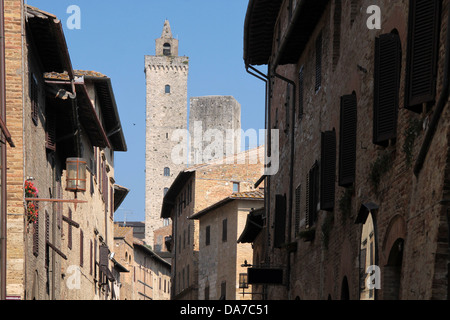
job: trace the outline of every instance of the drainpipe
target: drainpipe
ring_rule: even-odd
[[[295,82],[282,76],[275,71],[277,66],[273,70],[273,75],[283,81],[288,83],[292,85],[293,89],[293,98],[291,114],[290,135],[290,157],[289,180],[289,198],[288,221],[288,233],[287,244],[291,243],[292,224],[293,202],[293,190],[294,168],[295,152],[294,139],[295,127],[294,129],[295,121],[296,91],[297,91]],[[290,277],[291,261],[290,257],[292,251],[288,250],[287,267],[287,290],[289,293],[290,285]],[[291,106],[287,106],[288,109]]]
[[[449,79],[450,57],[450,15],[448,15],[447,30],[447,34],[446,51],[444,72],[443,79],[443,85],[442,92],[439,99],[434,113],[430,122],[428,131],[426,133],[424,140],[414,167],[414,173],[417,177],[422,169],[428,152],[436,131],[442,113],[445,106],[448,101],[449,93]]]

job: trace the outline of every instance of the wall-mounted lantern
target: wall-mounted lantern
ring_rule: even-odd
[[[86,191],[86,161],[81,158],[68,158],[66,161],[67,176],[66,181],[66,191],[79,192],[79,191],[83,192]]]
[[[247,289],[249,287],[248,284],[248,274],[246,273],[241,273],[239,276],[239,288],[242,289]]]

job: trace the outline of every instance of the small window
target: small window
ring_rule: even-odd
[[[227,242],[227,219],[224,219],[222,223],[222,240],[223,242]]]
[[[205,243],[206,246],[210,245],[210,226],[207,226],[206,228]]]
[[[166,56],[170,56],[171,54],[171,45],[169,43],[165,43],[163,46],[163,55]]]
[[[233,192],[239,192],[240,190],[240,184],[238,182],[234,182],[233,185]]]
[[[169,189],[170,188],[165,187],[167,188],[164,188],[164,197],[166,195]]]
[[[165,92],[166,94],[170,94],[171,92],[171,86],[170,85],[166,85],[165,88]]]
[[[164,167],[164,176],[169,177],[170,175],[170,168],[166,167],[165,169]]]

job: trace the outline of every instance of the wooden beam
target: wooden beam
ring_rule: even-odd
[[[56,199],[35,198],[34,198],[25,198],[26,201],[30,201],[45,202],[53,202],[70,203],[79,204],[84,203],[88,203],[88,201],[79,200],[73,199],[75,200]]]

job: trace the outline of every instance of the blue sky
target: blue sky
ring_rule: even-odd
[[[126,221],[145,221],[145,88],[144,55],[155,55],[155,39],[160,37],[165,19],[169,19],[174,37],[179,39],[179,55],[190,57],[190,68],[188,84],[188,97],[215,95],[232,95],[240,102],[242,109],[242,129],[264,129],[264,83],[246,72],[243,60],[243,39],[244,23],[248,0],[132,0],[126,1],[112,0],[26,0],[28,4],[56,15],[62,22],[74,69],[91,70],[101,72],[111,78],[128,148],[127,153],[116,153],[115,164],[115,182],[130,189],[130,193],[115,216],[115,220],[123,220],[126,213]],[[66,9],[72,5],[77,5],[81,11],[81,29],[67,29],[67,22],[71,15]]]

